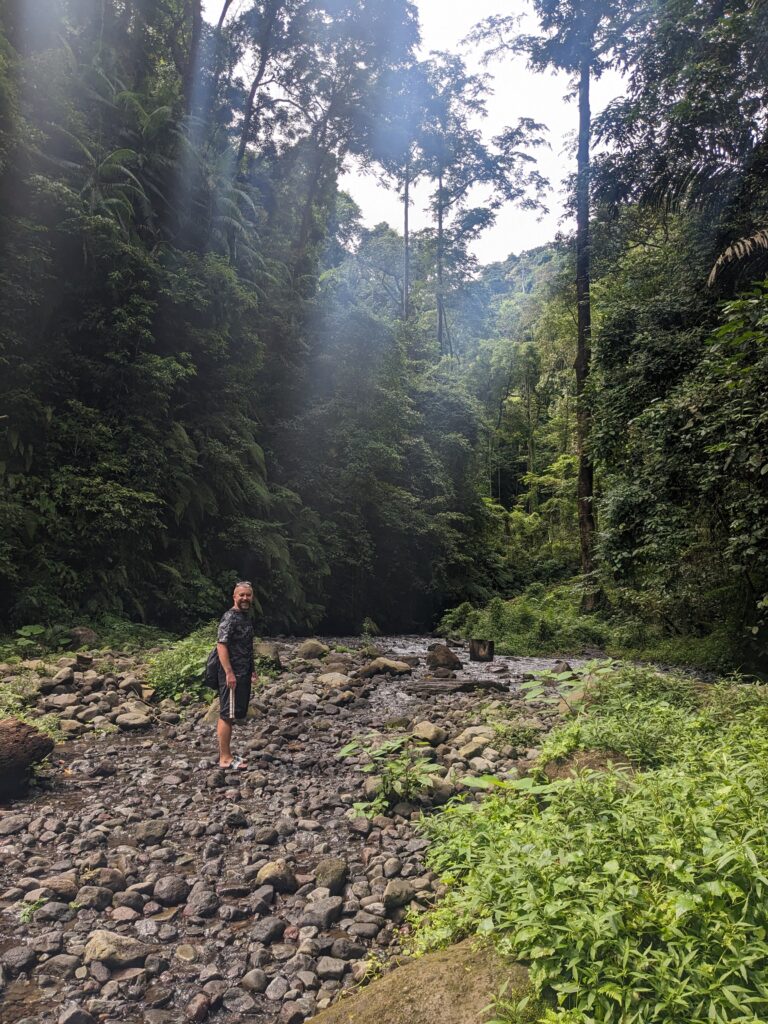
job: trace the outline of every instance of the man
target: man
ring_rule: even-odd
[[[219,659],[219,687],[220,715],[217,726],[217,733],[219,748],[219,766],[223,768],[246,769],[247,764],[241,757],[233,758],[230,747],[233,720],[246,718],[251,694],[251,687],[257,678],[254,671],[253,644],[254,629],[250,614],[253,601],[253,587],[247,580],[236,583],[233,594],[233,606],[223,616],[218,627],[217,648]]]

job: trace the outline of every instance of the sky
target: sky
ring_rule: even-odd
[[[564,198],[559,184],[575,167],[574,141],[578,115],[576,101],[567,101],[568,77],[561,73],[533,73],[527,69],[524,57],[508,57],[485,68],[481,67],[481,53],[459,44],[478,22],[493,14],[525,14],[531,7],[523,0],[415,0],[420,15],[423,57],[433,50],[455,51],[461,49],[470,71],[489,71],[493,76],[493,93],[487,100],[488,115],[482,122],[482,132],[489,138],[522,117],[529,117],[548,126],[549,149],[540,148],[536,154],[539,170],[554,186],[546,201],[550,213],[543,215],[509,206],[500,210],[495,224],[474,243],[472,249],[481,264],[502,260],[510,254],[533,248],[553,239],[558,230],[569,230],[574,226],[563,218]],[[349,159],[339,185],[351,194],[361,209],[364,223],[369,227],[384,221],[402,231],[402,205],[396,193],[382,185],[373,174],[365,174]],[[609,73],[593,84],[591,101],[593,116],[622,90],[620,77]],[[431,218],[425,211],[428,201],[428,189],[426,185],[414,189],[410,220],[412,231],[428,226]],[[216,21],[221,5],[220,0],[203,0],[208,21]],[[536,21],[529,16],[523,23],[524,30],[534,31]],[[469,198],[476,203],[482,202],[482,193]]]

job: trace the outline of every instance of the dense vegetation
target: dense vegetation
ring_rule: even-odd
[[[602,750],[602,771],[586,771],[551,782],[531,777],[504,784],[480,804],[457,804],[424,823],[433,841],[431,861],[452,888],[419,936],[426,946],[470,933],[489,936],[505,952],[530,964],[531,982],[542,1003],[524,1009],[501,997],[496,1015],[499,1024],[538,1020],[565,1024],[734,1021],[758,1023],[768,1011],[765,971],[765,822],[768,806],[764,765],[768,740],[765,687],[729,683],[698,692],[685,678],[664,677],[646,669],[627,669],[593,677],[586,711],[547,737],[538,767],[580,749]]]
[[[199,1],[4,0],[0,5],[0,474],[0,617],[9,627],[111,614],[179,630],[211,618],[236,575],[254,580],[262,629],[359,629],[366,616],[385,629],[423,628],[453,607],[447,627],[487,633],[516,651],[599,646],[675,654],[714,664],[754,661],[764,655],[768,582],[768,421],[762,396],[768,384],[765,271],[765,5],[738,0],[726,10],[693,0],[579,4],[535,0],[541,33],[519,39],[505,17],[483,26],[476,37],[502,60],[522,50],[536,67],[557,66],[573,73],[583,114],[588,81],[612,66],[626,73],[626,94],[592,122],[581,120],[605,145],[590,167],[582,150],[572,199],[582,212],[588,182],[589,230],[479,269],[467,248],[505,202],[543,202],[533,157],[543,135],[535,113],[488,142],[477,129],[487,85],[453,53],[419,59],[417,10],[406,0],[255,0],[206,24]],[[415,180],[430,182],[434,226],[424,231],[366,229],[337,178],[350,155],[387,178],[406,200]],[[584,560],[585,501],[596,531]],[[484,186],[487,202],[471,204],[475,184]],[[594,478],[594,497],[584,497],[585,473]],[[581,615],[585,593],[599,610]]]

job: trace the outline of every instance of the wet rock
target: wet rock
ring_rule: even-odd
[[[41,965],[41,970],[46,974],[50,974],[57,977],[62,977],[66,978],[73,977],[80,964],[80,958],[76,956],[62,953],[50,958]]]
[[[121,968],[143,965],[150,950],[146,945],[128,936],[101,929],[90,932],[84,951],[84,962],[88,964],[94,961],[99,961],[110,967]]]

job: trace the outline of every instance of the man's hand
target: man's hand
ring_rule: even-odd
[[[253,673],[252,671],[251,681],[252,685],[255,685],[258,681],[258,674],[254,671]]]
[[[226,682],[227,686],[231,689],[235,689],[237,681],[234,672],[226,672]]]

